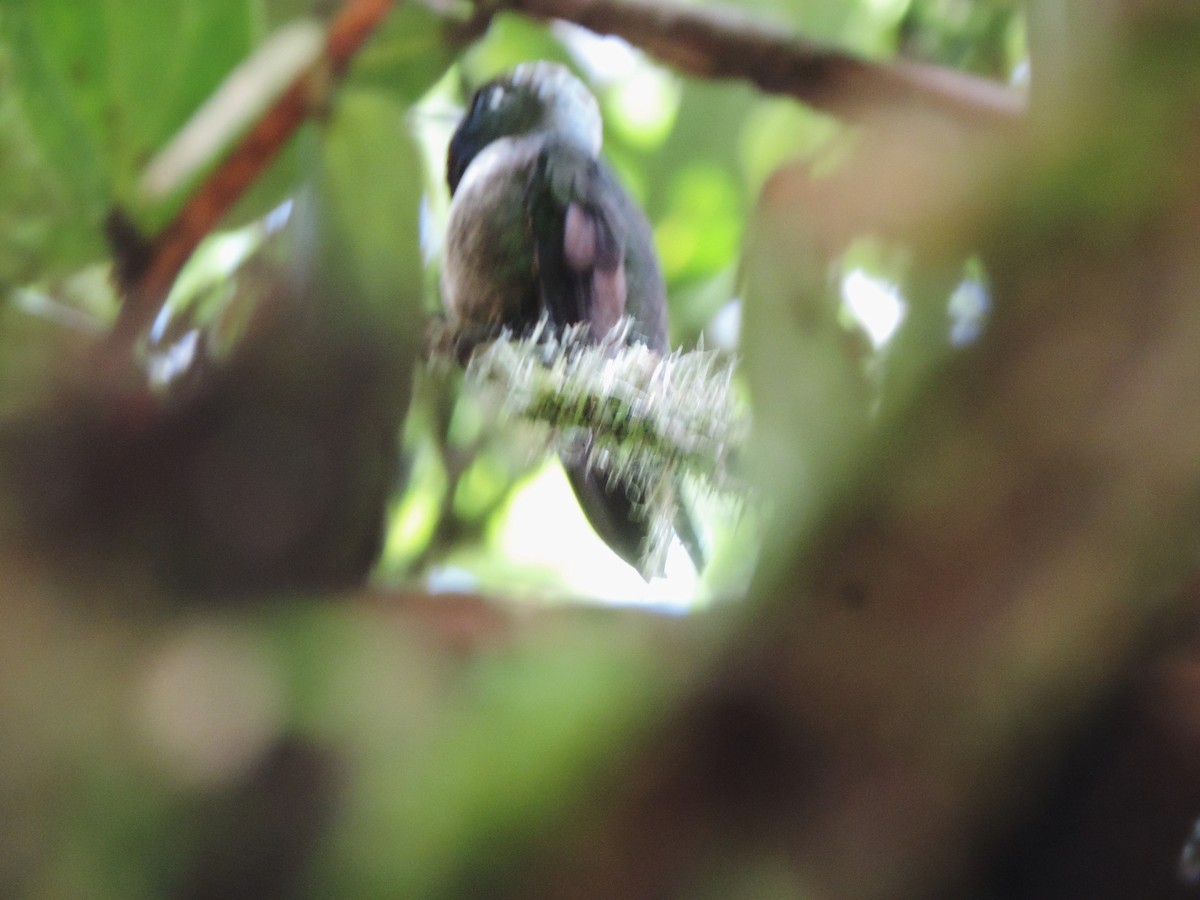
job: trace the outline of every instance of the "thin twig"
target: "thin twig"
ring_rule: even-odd
[[[904,103],[934,110],[956,121],[975,126],[1004,126],[1020,122],[1026,105],[1020,94],[997,82],[958,71],[911,61],[872,62],[780,31],[734,10],[687,5],[661,0],[503,0],[501,7],[539,18],[568,20],[600,34],[619,36],[686,74],[707,78],[742,78],[771,93],[786,94],[820,110],[854,120],[884,105]]]
[[[394,0],[348,0],[328,28],[323,59],[300,74],[189,198],[173,220],[146,246],[144,264],[138,266],[121,286],[124,302],[105,346],[108,357],[117,365],[124,364],[135,341],[156,317],[178,274],[195,249],[268,166],[315,107],[314,100],[322,97],[330,79],[342,75],[358,50],[394,7]]]

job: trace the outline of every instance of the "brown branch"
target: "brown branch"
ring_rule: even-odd
[[[382,22],[394,4],[394,0],[348,0],[328,28],[323,57],[318,63],[302,72],[196,190],[174,218],[146,247],[144,261],[121,286],[124,302],[104,349],[109,359],[118,367],[126,363],[131,346],[157,315],[178,274],[196,248],[280,152],[314,108],[314,99],[322,97],[329,78],[342,75],[363,43]]]
[[[967,125],[1004,126],[1022,121],[1025,104],[1020,95],[999,83],[950,69],[909,61],[873,62],[790,35],[734,11],[651,0],[506,0],[500,6],[539,18],[568,20],[601,34],[619,36],[686,74],[707,78],[743,78],[769,93],[786,94],[825,112],[855,120],[881,106],[899,103],[924,107]]]

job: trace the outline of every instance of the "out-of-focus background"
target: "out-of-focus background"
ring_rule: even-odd
[[[396,3],[342,72],[323,68],[326,27],[389,4],[295,0],[18,0],[0,9],[0,897],[1186,897],[1200,877],[1192,828],[1200,813],[1194,577],[1200,504],[1200,181],[1197,177],[1200,13],[1170,0],[766,0],[729,5]],[[592,534],[540,429],[496,415],[494,396],[465,388],[461,371],[427,363],[425,331],[437,314],[446,145],[473,87],[530,58],[569,64],[599,97],[606,156],[651,220],[669,291],[672,346],[736,356],[735,394],[753,423],[729,484],[689,486],[710,563],[699,573],[676,545],[663,578],[645,581]],[[113,342],[191,199],[209,196],[224,154],[299,77],[306,121],[213,229],[127,343]]]

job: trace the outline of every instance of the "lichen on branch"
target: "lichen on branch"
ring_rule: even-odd
[[[503,391],[502,407],[507,414],[549,426],[556,434],[556,449],[574,460],[582,443],[588,444],[586,464],[601,454],[615,478],[640,478],[646,470],[672,468],[702,478],[722,490],[731,484],[730,467],[746,431],[746,417],[733,392],[734,359],[715,350],[677,351],[664,356],[642,344],[625,344],[630,322],[625,319],[602,344],[586,340],[586,325],[551,333],[544,322],[523,338],[504,331],[498,339],[476,350],[467,365],[468,379],[477,385],[498,386]],[[580,441],[580,432],[587,432],[588,441]]]
[[[610,482],[631,485],[651,526],[643,567],[657,572],[679,520],[684,481],[693,491],[739,501],[743,488],[734,470],[749,428],[748,414],[734,387],[735,358],[719,351],[702,349],[661,354],[642,344],[626,342],[633,323],[623,319],[602,342],[590,339],[585,324],[555,331],[544,318],[533,330],[519,336],[506,329],[485,343],[474,342],[466,368],[467,388],[493,396],[502,416],[545,427],[551,444],[566,463],[602,473]],[[434,360],[446,357],[434,351]]]

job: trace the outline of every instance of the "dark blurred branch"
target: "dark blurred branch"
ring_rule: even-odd
[[[619,36],[684,73],[703,78],[743,78],[766,92],[788,95],[825,112],[852,119],[895,105],[923,107],[970,126],[1010,126],[1022,121],[1025,105],[1020,94],[998,83],[958,71],[910,61],[871,62],[770,27],[735,10],[652,0],[503,0],[498,6],[540,18],[568,20],[600,34]]]
[[[1099,896],[1068,876],[1036,893],[947,889],[970,879],[988,844],[1046,797],[1046,766],[1108,700],[1121,694],[1191,600],[1181,588],[1194,568],[1200,521],[1200,416],[1193,398],[1200,379],[1200,272],[1193,255],[1200,231],[1200,178],[1191,164],[1200,140],[1194,117],[1195,46],[1151,74],[1137,57],[1115,60],[1105,102],[1127,115],[1083,136],[1065,160],[1062,147],[983,167],[949,207],[911,232],[928,251],[954,256],[970,248],[985,253],[995,288],[995,317],[982,344],[957,358],[846,473],[853,490],[824,504],[819,535],[785,540],[791,521],[781,514],[773,553],[751,594],[759,601],[716,665],[679,708],[596,782],[594,794],[570,811],[577,838],[542,851],[539,870],[524,868],[505,896],[594,898],[679,896],[716,878],[728,895],[771,892],[784,896],[887,898],[946,896]],[[763,194],[763,233],[779,277],[809,250],[794,214],[806,186],[784,180]],[[1113,808],[1092,809],[1108,841],[1076,855],[1086,868],[1121,865],[1126,841],[1140,841]],[[768,299],[777,317],[791,295],[783,289],[777,297],[746,297],[747,308]],[[1178,839],[1154,858],[1172,860],[1190,823],[1174,822]],[[1189,761],[1178,782],[1194,796],[1200,780]],[[882,171],[858,173],[868,182],[903,174],[884,160]],[[1143,886],[1175,877],[1169,868],[1140,873]],[[773,376],[795,390],[797,375],[776,371]],[[747,873],[730,887],[720,880],[731,872]],[[1130,896],[1109,883],[1103,896]]]
[[[300,125],[315,111],[321,109],[332,79],[342,75],[361,46],[390,12],[395,0],[347,0],[328,27],[323,57],[317,64],[302,72],[231,150],[217,168],[200,184],[173,220],[145,247],[135,247],[139,260],[117,260],[117,271],[124,276],[121,286],[124,301],[105,348],[106,359],[118,369],[125,364],[131,346],[155,318],[180,271],[200,243],[277,156]],[[115,249],[118,256],[131,245],[126,238]]]

